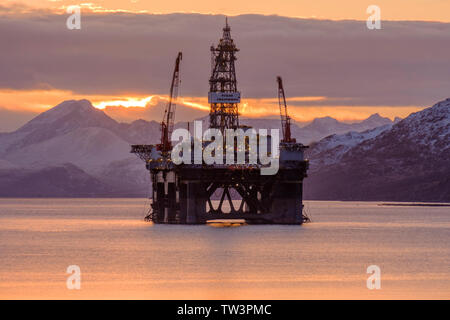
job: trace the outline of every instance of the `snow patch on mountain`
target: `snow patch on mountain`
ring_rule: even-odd
[[[291,132],[293,137],[298,141],[306,145],[320,140],[332,134],[341,134],[349,132],[363,132],[378,127],[386,125],[391,125],[395,123],[388,118],[382,117],[377,113],[372,115],[368,118],[360,122],[349,123],[341,122],[331,117],[316,118],[310,123],[301,127],[294,123],[291,123]],[[277,119],[240,119],[240,123],[252,126],[256,129],[262,128],[267,129],[281,129],[281,121]]]
[[[331,135],[316,143],[312,144],[307,152],[308,157],[310,158],[311,170],[319,169],[320,166],[325,165],[329,165],[337,163],[348,150],[364,141],[375,138],[384,131],[389,130],[392,126],[392,124],[388,124],[383,126],[362,132],[358,132],[352,131],[345,134],[339,134]]]
[[[90,127],[86,128],[79,128],[65,134],[56,136],[38,143],[31,144],[7,154],[5,159],[9,161],[23,166],[32,167],[44,167],[48,165],[52,165],[66,163],[72,163],[90,173],[113,161],[132,157],[129,153],[130,147],[128,143],[109,130],[97,127]]]
[[[399,123],[399,125],[394,128],[396,133],[401,139],[408,140],[412,143],[419,145],[425,146],[433,152],[440,150],[444,147],[444,150],[450,147],[448,142],[450,141],[450,98],[447,99],[436,104],[432,107],[412,114]]]

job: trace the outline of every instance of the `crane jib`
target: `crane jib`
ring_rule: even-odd
[[[166,107],[163,120],[161,123],[161,143],[157,146],[159,150],[166,154],[171,150],[171,144],[170,137],[172,133],[174,125],[176,102],[178,95],[178,89],[180,81],[179,73],[179,69],[180,63],[182,59],[182,52],[179,52],[176,59],[171,83],[169,100]]]

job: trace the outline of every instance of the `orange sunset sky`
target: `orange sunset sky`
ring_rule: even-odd
[[[323,0],[283,0],[277,1],[245,0],[212,1],[206,0],[196,0],[184,1],[180,0],[164,1],[142,0],[88,0],[84,1],[62,0],[23,0],[19,1],[13,0],[6,0],[6,3],[22,3],[35,8],[42,8],[56,10],[64,6],[79,4],[98,12],[106,12],[123,11],[157,13],[171,13],[176,12],[235,15],[250,13],[269,15],[279,15],[283,16],[340,20],[345,19],[366,20],[365,10],[368,6],[374,4],[380,6],[383,10],[383,18],[389,20],[416,20],[450,22],[450,1],[444,0],[344,0],[337,1]]]
[[[209,69],[209,46],[220,39],[224,15],[229,15],[233,36],[239,49],[237,67],[238,85],[243,97],[239,112],[245,117],[273,117],[278,115],[275,75],[283,75],[291,116],[298,121],[310,121],[316,117],[330,116],[343,121],[363,120],[375,112],[391,118],[404,117],[450,95],[450,81],[448,77],[450,49],[450,0],[347,0],[339,1],[323,0],[307,1],[295,0],[265,1],[257,0],[216,2],[208,1],[88,0],[84,2],[60,0],[1,0],[0,5],[0,40],[4,49],[0,56],[0,110],[0,132],[13,130],[37,114],[68,99],[89,99],[98,109],[129,107],[130,116],[117,120],[132,121],[135,108],[150,108],[166,101],[174,59],[178,49],[185,53],[181,73],[182,80],[179,103],[185,107],[176,120],[192,119],[208,112],[207,98]],[[366,8],[374,3],[381,8],[383,29],[370,32],[365,28]],[[66,13],[65,8],[70,5],[80,5],[82,9],[82,29],[69,31],[65,27]]]

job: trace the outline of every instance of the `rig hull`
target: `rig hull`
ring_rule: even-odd
[[[303,159],[303,151],[304,147],[301,143],[288,146],[280,146],[280,167],[276,175],[261,175],[260,168],[246,165],[195,165],[187,164],[175,165],[171,162],[160,160],[155,161],[150,159],[146,160],[152,183],[152,205],[147,219],[156,223],[179,224],[204,224],[211,220],[222,219],[244,219],[247,224],[302,224],[305,220],[302,201],[303,189],[303,180],[307,175],[308,161]],[[153,146],[133,146],[133,149],[147,147],[147,153]]]

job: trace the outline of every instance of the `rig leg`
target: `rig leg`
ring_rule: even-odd
[[[169,182],[167,185],[168,189],[167,196],[167,209],[166,207],[167,213],[167,222],[170,223],[175,223],[177,219],[176,213],[177,203],[176,184],[173,182]]]
[[[156,200],[154,204],[155,212],[155,213],[154,217],[156,221],[154,222],[163,222],[165,213],[164,206],[165,192],[164,187],[164,183],[162,182],[157,182],[156,187]]]
[[[284,224],[302,224],[303,220],[302,213],[302,183],[277,183],[274,189],[275,190],[274,199],[272,205],[272,212],[277,213],[274,217],[274,222]]]
[[[206,190],[203,190],[201,183],[197,182],[187,182],[187,215],[186,222],[189,224],[195,224],[202,223],[202,217],[204,217],[206,210]]]
[[[188,186],[186,183],[180,183],[179,188],[179,202],[180,206],[179,215],[179,222],[183,224],[187,224],[188,201],[188,196],[187,192]]]

